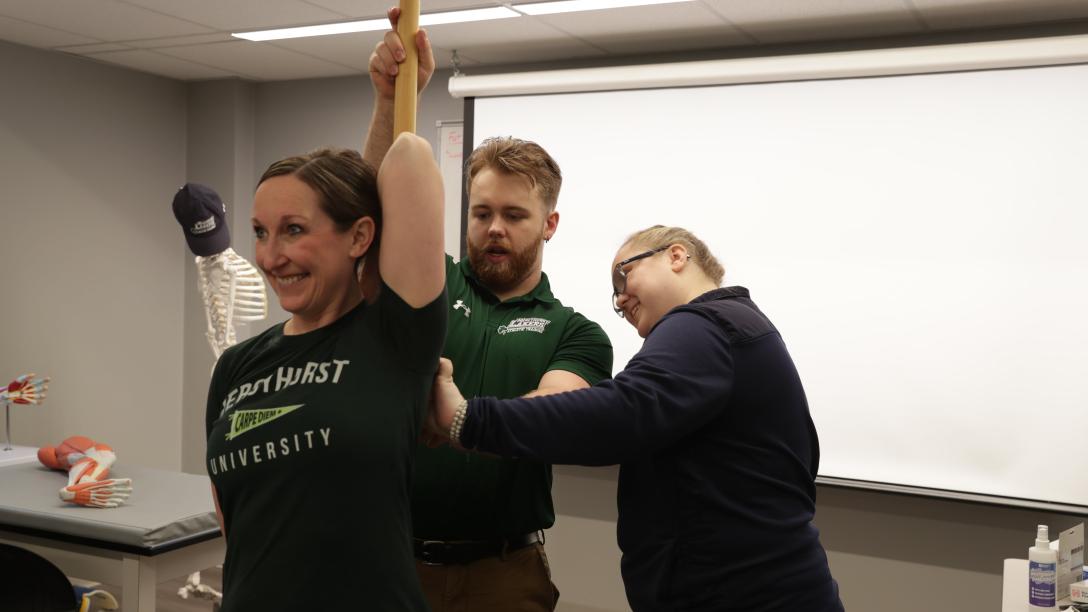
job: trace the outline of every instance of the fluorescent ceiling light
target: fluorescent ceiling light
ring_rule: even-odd
[[[346,22],[238,33],[232,33],[233,37],[254,41],[263,41],[372,31],[387,30],[390,24],[386,18]],[[426,26],[519,17],[520,13],[511,10],[505,7],[492,7],[494,8],[475,9],[425,14],[420,14],[420,26]]]
[[[510,6],[515,10],[528,15],[541,15],[570,12],[588,11],[615,8],[630,7],[691,1],[689,0],[556,0],[558,1],[523,4],[515,4]]]
[[[509,18],[522,16],[506,7],[493,7],[491,8],[473,9],[426,14],[420,14],[420,26],[427,26],[444,24]]]
[[[388,19],[371,19],[367,20],[318,25],[277,29],[240,33],[232,33],[231,36],[252,41],[262,41],[306,37],[380,30],[388,28],[389,24]]]

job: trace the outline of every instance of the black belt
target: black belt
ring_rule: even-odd
[[[523,535],[491,540],[473,541],[447,541],[414,539],[414,549],[415,557],[426,565],[440,565],[467,564],[488,557],[497,556],[505,552],[520,549],[542,541],[539,532],[533,532]]]

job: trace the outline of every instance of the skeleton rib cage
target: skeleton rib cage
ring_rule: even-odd
[[[268,315],[267,298],[263,279],[255,267],[229,247],[220,253],[207,257],[197,257],[198,281],[205,307],[207,326],[206,336],[217,360],[224,350],[237,342],[234,323],[262,320]]]

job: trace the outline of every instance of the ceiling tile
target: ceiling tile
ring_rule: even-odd
[[[636,55],[726,48],[748,44],[749,40],[731,26],[721,24],[714,26],[685,29],[677,28],[661,31],[588,36],[586,40],[612,54],[621,55]]]
[[[240,76],[257,80],[285,80],[343,75],[355,73],[355,69],[297,53],[271,44],[247,41],[233,41],[221,43],[159,49],[157,52],[221,69]]]
[[[572,44],[572,53],[577,54],[585,45],[580,43],[576,39],[544,22],[531,17],[515,17],[488,21],[430,26],[426,28],[433,45],[450,49],[470,48],[499,45],[507,45],[513,52],[524,43],[535,42],[566,42]]]
[[[953,29],[986,27],[1088,18],[1088,1],[1084,0],[911,0],[926,23],[933,29]]]
[[[389,8],[398,4],[393,0],[303,0],[310,4],[325,8],[329,10],[356,18],[370,18],[384,16]],[[427,0],[421,3],[421,13],[431,13],[466,8],[477,8],[502,5],[502,2],[487,1],[473,2],[469,0]]]
[[[485,62],[477,58],[494,58],[486,61],[493,63],[498,59],[499,63],[547,61],[572,57],[601,56],[601,51],[531,18],[515,18],[471,23],[438,25],[427,28],[434,47],[438,69],[452,67],[452,50],[457,49],[465,67]],[[280,47],[354,68],[365,73],[371,52],[384,35],[381,31],[283,40],[267,43]]]
[[[364,32],[360,33],[333,35],[272,41],[269,44],[351,67],[361,72],[367,72],[369,58],[375,47],[383,38],[385,32]]]
[[[779,43],[823,39],[843,39],[861,37],[882,36],[922,32],[926,29],[903,0],[779,0],[771,3],[761,0],[701,0],[720,15],[762,43]]]
[[[140,50],[102,53],[89,57],[93,59],[141,71],[181,80],[199,80],[223,78],[237,76],[231,72],[167,56],[154,51]]]
[[[353,68],[360,73],[367,72],[370,55],[385,32],[367,32],[363,33],[292,39],[270,42],[270,44]],[[434,50],[437,69],[452,68],[452,49],[435,45]],[[462,66],[478,65],[480,62],[461,56]]]
[[[542,21],[529,17],[517,17],[482,22],[438,25],[427,28],[440,65],[446,65],[442,59],[451,57],[454,50],[468,63],[499,64],[546,62],[574,58],[591,58],[607,55],[604,51],[557,29]]]
[[[111,42],[208,32],[208,28],[138,7],[111,0],[4,0],[0,8],[0,14],[38,24],[43,24],[104,42]]]
[[[7,17],[0,16],[0,39],[24,45],[42,48],[49,48],[70,45],[97,43],[96,39],[84,36]]]
[[[679,51],[749,43],[749,39],[706,6],[696,1],[672,4],[635,7],[605,11],[548,15],[529,18],[552,26],[611,53],[623,54],[664,51]]]
[[[967,29],[1088,18],[1088,0],[699,0],[683,3],[429,27],[439,68],[450,68],[453,49],[457,49],[463,68],[598,59],[612,55],[639,55],[734,47],[745,44],[798,42],[822,39],[843,39],[914,33],[929,30]],[[63,51],[180,79],[238,77],[262,80],[306,78],[362,73],[381,32],[255,43],[230,38],[228,32],[382,16],[394,0],[0,0],[0,40]],[[424,13],[502,5],[499,0],[427,0]]]
[[[340,20],[347,15],[297,0],[122,0],[129,4],[136,5],[221,30],[247,30],[290,26]]]
[[[618,9],[543,15],[528,18],[552,25],[572,34],[580,36],[590,36],[668,30],[677,27],[687,29],[703,26],[726,25],[727,22],[706,6],[698,2],[681,2],[677,3],[622,8]]]
[[[131,50],[130,46],[124,44],[114,43],[97,43],[93,44],[87,44],[56,47],[55,50],[67,53],[82,55],[86,55],[114,51]]]
[[[498,65],[557,61],[575,58],[586,58],[603,57],[608,55],[602,51],[579,42],[574,39],[569,40],[529,41],[515,45],[502,44],[460,47],[456,50],[464,61],[463,67],[472,63],[490,65]],[[572,52],[572,45],[579,45],[577,52]]]
[[[156,48],[170,47],[234,41],[238,40],[226,32],[217,32],[219,33],[188,35],[190,36],[168,37],[126,42],[126,44],[132,47],[149,49]]]

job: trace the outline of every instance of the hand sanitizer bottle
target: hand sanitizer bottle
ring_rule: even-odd
[[[1049,548],[1048,526],[1044,525],[1038,525],[1035,545],[1029,548],[1028,554],[1029,566],[1028,605],[1029,612],[1046,612],[1056,610],[1056,580],[1057,552]]]

